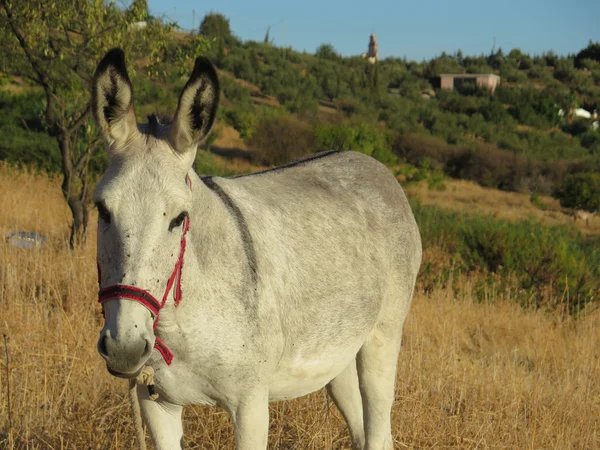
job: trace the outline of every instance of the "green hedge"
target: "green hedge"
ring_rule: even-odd
[[[597,301],[600,287],[600,241],[589,239],[569,228],[560,226],[548,227],[531,220],[513,223],[487,216],[461,214],[430,206],[424,206],[417,202],[411,202],[421,232],[424,248],[436,248],[453,257],[454,264],[437,273],[428,273],[428,266],[431,262],[425,262],[423,270],[425,278],[433,277],[440,281],[448,278],[453,270],[460,270],[467,273],[482,271],[487,274],[509,273],[517,280],[521,301],[540,306],[541,293],[551,285],[554,289],[556,302],[569,300],[570,311],[575,311],[577,307],[592,301]]]

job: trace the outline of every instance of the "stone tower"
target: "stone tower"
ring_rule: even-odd
[[[370,38],[368,54],[369,61],[372,63],[377,62],[379,59],[378,50],[378,46],[376,36],[375,34],[371,34]]]

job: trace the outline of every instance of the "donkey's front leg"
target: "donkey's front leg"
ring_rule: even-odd
[[[250,394],[246,394],[234,405],[229,409],[233,420],[236,445],[236,450],[267,450],[269,422],[268,392],[257,392]]]
[[[183,448],[182,406],[181,406],[162,401],[160,397],[155,401],[150,400],[148,393],[147,385],[138,385],[137,392],[141,410],[142,418],[148,429],[156,450],[179,450]]]

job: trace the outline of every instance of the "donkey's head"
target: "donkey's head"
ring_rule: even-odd
[[[198,144],[206,137],[215,119],[219,97],[219,85],[215,69],[206,58],[197,58],[191,77],[181,93],[174,118],[169,124],[161,123],[152,115],[148,123],[138,124],[135,116],[132,87],[126,68],[123,51],[115,48],[106,54],[97,67],[93,83],[92,102],[93,114],[106,142],[109,160],[108,170],[98,184],[93,197],[99,211],[98,232],[98,262],[105,321],[98,343],[98,350],[106,361],[108,370],[116,376],[133,377],[142,367],[149,357],[155,342],[153,327],[156,314],[143,305],[152,300],[162,301],[169,280],[174,273],[182,245],[182,238],[192,210],[192,197],[186,178],[194,160]]]

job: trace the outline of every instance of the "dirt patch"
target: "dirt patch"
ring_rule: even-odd
[[[239,85],[247,89],[252,93],[260,92],[260,89],[255,85],[245,80],[239,79],[233,76],[231,73],[218,69],[217,71],[219,76],[221,77],[225,77],[231,79],[237,83]]]
[[[213,147],[230,148],[235,148],[244,151],[248,150],[246,143],[241,137],[239,132],[231,126],[224,123],[217,124],[217,130],[218,136],[213,143]]]
[[[280,102],[274,97],[263,94],[259,92],[251,93],[251,97],[254,103],[255,103],[268,106],[277,107],[281,106]]]

